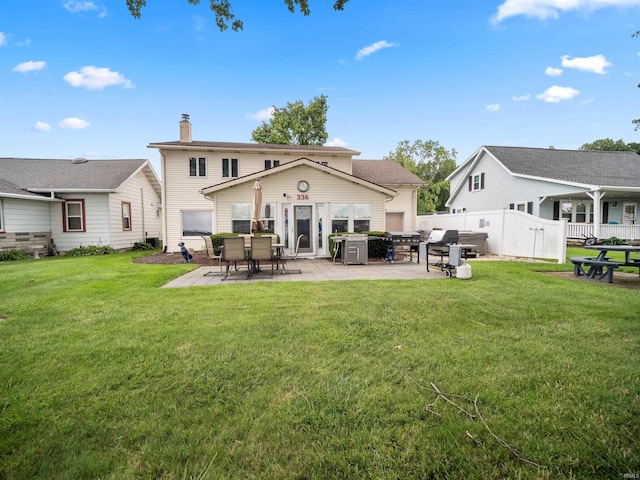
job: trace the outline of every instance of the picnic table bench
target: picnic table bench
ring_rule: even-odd
[[[574,265],[574,275],[578,277],[583,276],[588,279],[600,281],[606,277],[609,283],[613,283],[613,277],[615,269],[625,264],[622,262],[611,261],[607,258],[589,257],[570,257],[569,259]]]

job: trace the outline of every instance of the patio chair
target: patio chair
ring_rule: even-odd
[[[216,274],[213,270],[207,271],[209,272],[204,273],[204,276],[208,276],[212,275],[217,276],[223,276],[222,259],[222,253],[220,248],[218,254],[216,254],[214,249],[212,240],[210,236],[202,236],[205,243],[205,247],[207,256],[210,259],[218,260],[220,267],[220,272]]]
[[[281,258],[282,262],[282,274],[292,274],[290,273],[298,274],[302,273],[300,269],[296,270],[291,270],[286,268],[286,261],[293,261],[297,259],[299,251],[301,240],[304,236],[302,234],[297,237],[295,250],[292,254],[288,255],[284,254]]]
[[[247,261],[245,249],[244,239],[239,237],[224,237],[223,242],[222,261],[226,263],[226,270],[225,275],[222,279],[222,281],[228,278],[231,263],[233,263],[237,271],[237,262]]]
[[[251,248],[249,260],[251,264],[249,276],[258,271],[259,271],[259,261],[271,261],[271,274],[273,277],[274,263],[277,259],[273,254],[272,237],[268,236],[253,236],[251,239]]]

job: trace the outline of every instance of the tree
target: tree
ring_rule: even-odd
[[[237,31],[243,30],[243,22],[235,17],[231,5],[230,0],[210,0],[210,9],[215,13],[216,24],[221,32],[227,30],[230,23],[232,30]],[[296,12],[296,4],[300,12],[306,16],[310,14],[309,4],[308,0],[283,0],[291,14]],[[141,9],[146,6],[146,0],[126,0],[128,8],[132,16],[139,19],[141,16]],[[345,4],[350,0],[335,0],[333,6],[335,10],[343,10]],[[187,0],[191,5],[198,5],[201,0]]]
[[[449,184],[446,179],[456,168],[456,157],[457,153],[455,149],[447,150],[436,141],[424,141],[418,140],[411,144],[406,140],[398,143],[397,149],[384,158],[394,161],[426,182],[427,186],[418,188],[418,214],[446,210],[445,204],[449,197]]]
[[[596,140],[592,143],[583,144],[580,148],[582,150],[609,151],[634,151],[640,155],[640,143],[631,142],[627,144],[621,139],[615,141],[609,138]]]
[[[273,144],[316,145],[321,147],[328,139],[326,127],[328,105],[326,96],[322,95],[314,98],[306,108],[300,99],[294,103],[287,103],[287,107],[279,108],[274,106],[271,120],[267,124],[264,120],[252,133],[251,139],[258,143]]]

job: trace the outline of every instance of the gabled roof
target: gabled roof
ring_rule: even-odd
[[[360,152],[342,147],[326,146],[293,145],[228,142],[195,141],[189,142],[172,141],[168,142],[149,143],[148,148],[170,149],[175,150],[188,149],[192,150],[197,149],[213,151],[231,151],[235,150],[249,152],[270,152],[295,153],[301,155],[319,154],[348,156],[359,155]]]
[[[293,161],[285,163],[269,169],[256,172],[208,187],[201,189],[200,193],[206,195],[220,191],[224,189],[260,178],[280,173],[284,171],[304,165],[322,171],[326,173],[378,191],[392,197],[397,196],[397,192],[391,189],[362,178],[346,173],[342,171],[303,157]]]
[[[142,169],[152,185],[160,195],[160,183],[148,160],[142,159],[120,160],[92,160],[78,159],[74,160],[54,159],[0,158],[0,194],[19,195],[32,196],[37,193],[46,194],[69,192],[113,192],[129,178]]]
[[[392,185],[423,186],[427,184],[424,181],[414,174],[410,172],[397,163],[391,160],[354,160],[352,162],[352,174],[355,176],[379,185]]]
[[[461,169],[470,167],[480,156],[483,151],[488,153],[499,162],[513,175],[541,179],[549,179],[569,184],[579,184],[595,187],[623,187],[640,188],[640,155],[630,151],[595,151],[493,146],[484,146],[475,153],[448,178],[452,178]]]

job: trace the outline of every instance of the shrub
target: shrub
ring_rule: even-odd
[[[607,245],[625,245],[629,243],[626,240],[620,239],[616,237],[611,237],[602,241],[602,244]]]
[[[77,247],[66,252],[64,256],[74,256],[97,255],[102,255],[116,253],[114,249],[110,245],[96,246],[91,245],[89,246],[83,246]]]
[[[5,261],[13,261],[24,260],[28,259],[28,255],[25,251],[16,249],[11,249],[13,250],[8,250],[0,252],[0,262]]]
[[[135,242],[132,248],[133,251],[138,251],[155,250],[155,249],[150,243],[142,242]]]
[[[223,245],[223,238],[226,237],[236,237],[240,234],[236,233],[217,233],[219,234],[214,234],[210,235],[212,242],[212,243],[214,250],[217,249]]]

